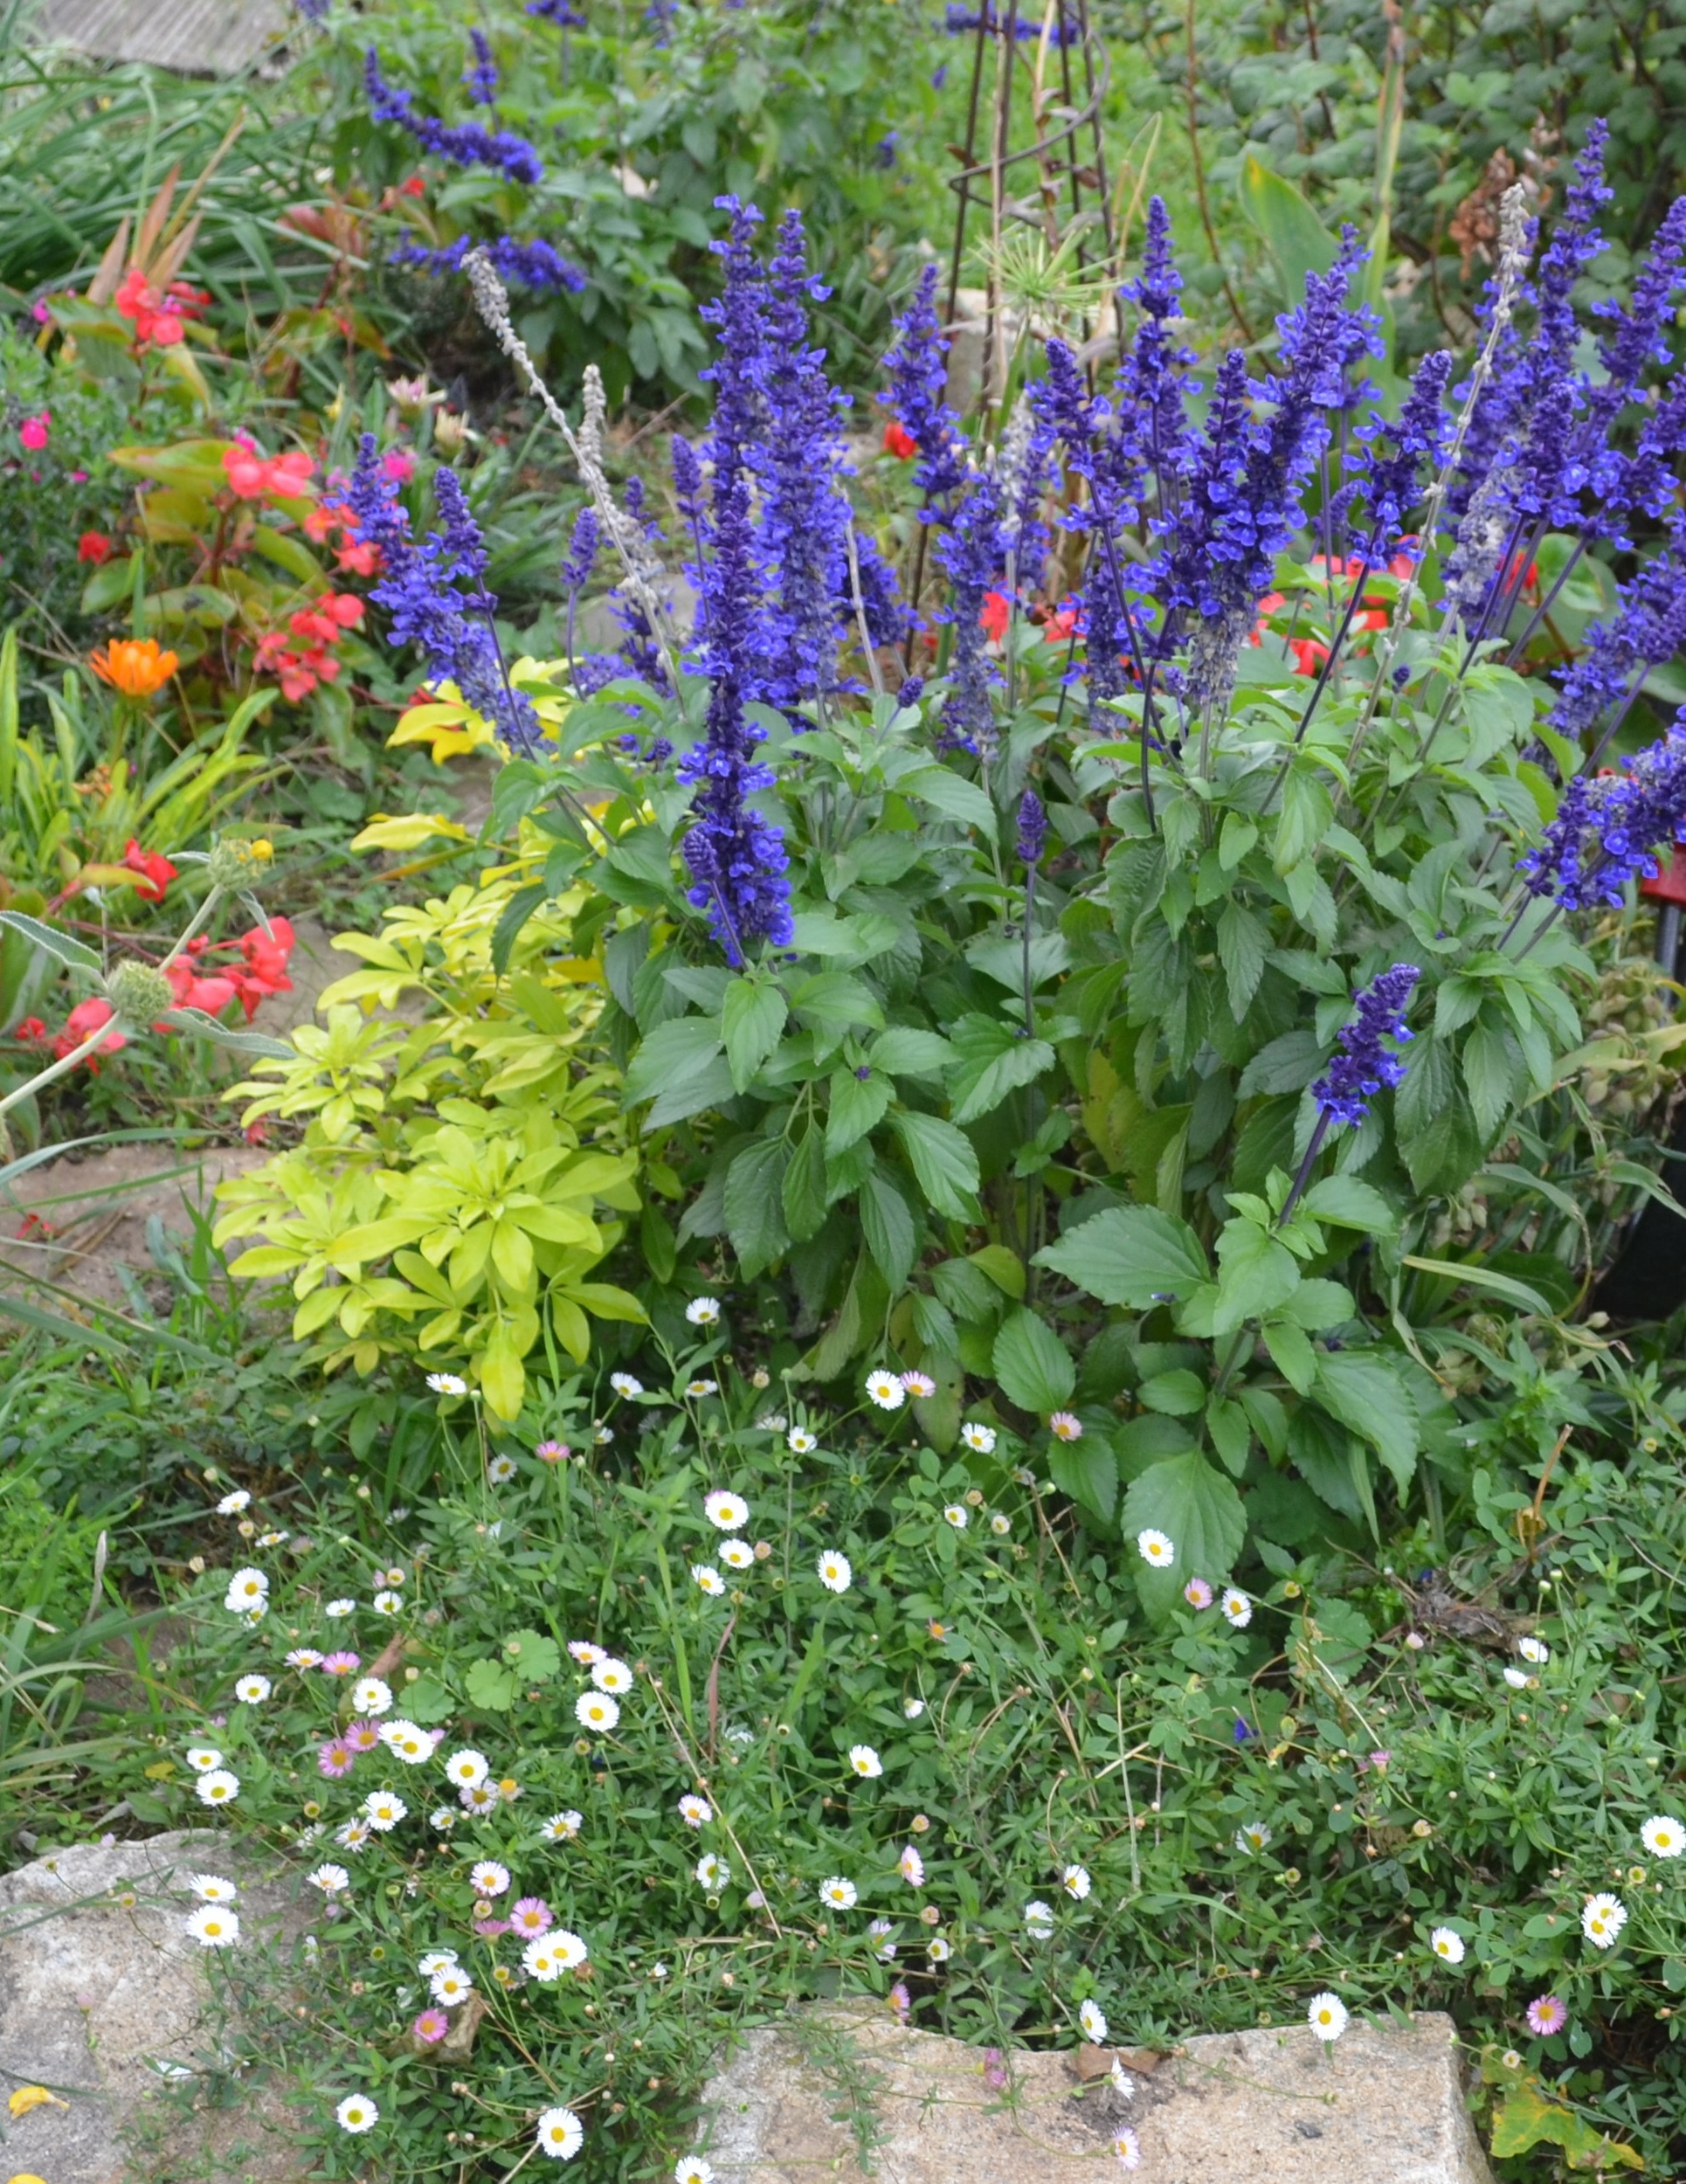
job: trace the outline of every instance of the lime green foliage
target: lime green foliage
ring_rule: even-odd
[[[263,1241],[235,1263],[243,1278],[286,1276],[299,1304],[293,1326],[333,1370],[348,1362],[366,1374],[384,1354],[405,1355],[472,1373],[498,1417],[520,1413],[528,1354],[542,1341],[583,1362],[590,1348],[590,1318],[639,1321],[644,1309],[627,1291],[592,1277],[638,1207],[638,1155],[625,1149],[611,1073],[600,1065],[591,1040],[601,1007],[593,964],[563,955],[584,894],[563,896],[528,921],[501,971],[493,969],[499,927],[527,877],[518,863],[422,904],[390,910],[380,936],[343,936],[335,944],[364,963],[323,996],[328,1024],[295,1033],[296,1061],[258,1064],[268,1082],[243,1084],[247,1124],[267,1116],[306,1123],[302,1142],[254,1174],[224,1185],[218,1241],[255,1235]],[[363,1013],[420,1004],[421,1021],[411,1025]]]

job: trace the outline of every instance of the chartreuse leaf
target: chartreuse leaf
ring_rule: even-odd
[[[1209,1278],[1209,1268],[1201,1242],[1186,1222],[1154,1207],[1111,1208],[1084,1222],[1035,1255],[1035,1264],[1051,1268],[1104,1303],[1139,1311],[1189,1292]]]
[[[1075,1386],[1075,1365],[1063,1344],[1034,1312],[1019,1306],[1008,1313],[997,1334],[993,1350],[993,1365],[997,1379],[1008,1400],[1020,1408],[1043,1417],[1068,1403]]]
[[[1340,1226],[1377,1234],[1389,1234],[1397,1225],[1397,1214],[1384,1196],[1372,1186],[1352,1176],[1335,1175],[1311,1185],[1300,1203],[1314,1217]]]
[[[1558,2102],[1546,2098],[1537,2081],[1529,2078],[1506,2090],[1496,2107],[1492,2124],[1491,2153],[1501,2159],[1522,2154],[1543,2144],[1555,2145],[1569,2155],[1572,2165],[1591,2170],[1615,2164],[1633,2169],[1643,2168],[1643,2162],[1635,2147],[1609,2139],[1589,2121]]]
[[[1164,1619],[1190,1579],[1197,1575],[1215,1585],[1227,1575],[1240,1549],[1247,1528],[1243,1505],[1236,1487],[1199,1452],[1193,1450],[1152,1463],[1130,1483],[1119,1522],[1132,1551],[1130,1565],[1144,1604],[1156,1621]],[[1133,1544],[1141,1532],[1150,1530],[1164,1534],[1173,1544],[1172,1563],[1157,1569],[1133,1553]]]

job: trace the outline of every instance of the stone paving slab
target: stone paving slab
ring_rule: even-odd
[[[698,2141],[721,2184],[851,2184],[871,2174],[882,2184],[1054,2184],[1057,2179],[1121,2175],[1115,2139],[1128,2126],[1138,2141],[1143,2184],[1492,2184],[1466,2111],[1452,2021],[1425,2013],[1406,2027],[1353,2024],[1327,2054],[1304,2026],[1197,2037],[1146,2070],[1137,2062],[1128,2098],[1104,2075],[1082,2077],[1075,2053],[1009,2052],[1005,2090],[986,2084],[983,2053],[959,2042],[902,2028],[886,2010],[796,2012],[786,2026],[751,2033],[708,2087]],[[1081,2060],[1091,2071],[1101,2057],[1092,2049]]]

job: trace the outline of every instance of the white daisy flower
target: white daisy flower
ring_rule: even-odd
[[[1061,1883],[1068,1896],[1078,1901],[1085,1900],[1091,1892],[1091,1877],[1087,1870],[1080,1864],[1070,1864],[1062,1869]]]
[[[380,1724],[377,1733],[383,1745],[404,1762],[412,1766],[423,1764],[432,1756],[434,1747],[432,1738],[415,1724],[398,1717],[394,1717]]]
[[[849,1755],[850,1766],[856,1775],[864,1779],[872,1779],[881,1775],[883,1769],[879,1755],[871,1745],[864,1744],[851,1745]]]
[[[542,1983],[550,1983],[560,1978],[563,1967],[561,1960],[548,1937],[541,1936],[529,1942],[523,1950],[522,1959],[522,1968],[529,1977]]]
[[[347,1597],[335,1599],[326,1603],[323,1612],[328,1617],[337,1620],[348,1617],[355,1613],[356,1606],[355,1599]]]
[[[454,1963],[441,1966],[430,1980],[430,1991],[435,2001],[446,2008],[455,2007],[465,2001],[473,1991],[473,1980]]]
[[[458,1952],[454,1949],[445,1947],[427,1952],[418,1961],[418,1971],[421,1977],[430,1980],[439,1971],[456,1966],[459,1961]]]
[[[896,1942],[889,1938],[895,1932],[891,1920],[881,1918],[874,1918],[869,1924],[868,1933],[881,1943],[875,1953],[882,1962],[893,1960],[897,1953]]]
[[[352,1688],[351,1704],[355,1711],[360,1714],[378,1715],[389,1711],[392,1704],[392,1695],[390,1687],[383,1679],[372,1676],[358,1679]]]
[[[715,2173],[710,2164],[700,2156],[687,2155],[680,2157],[674,2172],[674,2184],[715,2184]]]
[[[1260,1821],[1245,1824],[1236,1831],[1233,1840],[1236,1849],[1246,1855],[1256,1855],[1267,1849],[1273,1839],[1272,1832],[1267,1824]]]
[[[563,1969],[571,1969],[586,1961],[589,1952],[587,1946],[578,1935],[564,1928],[556,1927],[546,1937]]]
[[[285,1544],[291,1535],[286,1531],[271,1530],[259,1535],[257,1544],[261,1547],[268,1548]]]
[[[195,1772],[203,1774],[222,1766],[223,1753],[214,1747],[189,1747],[185,1756],[187,1763]]]
[[[852,1565],[846,1557],[834,1551],[826,1551],[820,1554],[817,1566],[819,1581],[828,1591],[840,1595],[849,1590],[853,1577]]]
[[[693,1379],[687,1384],[684,1393],[688,1399],[700,1400],[718,1393],[718,1383],[711,1379],[699,1378]]]
[[[706,1799],[699,1795],[688,1794],[679,1799],[677,1809],[681,1819],[689,1827],[699,1828],[708,1822],[713,1815],[711,1807]]]
[[[1079,2023],[1085,2035],[1094,2045],[1104,2045],[1108,2037],[1108,2022],[1103,2013],[1092,2000],[1086,2000],[1081,2007],[1079,2013]]]
[[[335,1831],[334,1840],[338,1846],[355,1854],[365,1848],[373,1838],[374,1832],[366,1820],[354,1817],[345,1822]]]
[[[361,2134],[371,2129],[379,2118],[379,2111],[375,2103],[364,2094],[353,2094],[343,2098],[336,2106],[335,2116],[341,2130],[351,2134]]]
[[[722,1490],[714,1490],[705,1497],[704,1509],[706,1516],[715,1527],[724,1532],[736,1532],[748,1522],[750,1513],[749,1506],[738,1495]]]
[[[893,1411],[902,1407],[906,1399],[906,1393],[899,1376],[881,1369],[867,1374],[865,1383],[865,1393],[874,1405],[888,1411]]]
[[[613,1440],[612,1431],[605,1427],[598,1427],[593,1435],[594,1444],[598,1446],[610,1446]]]
[[[817,1437],[805,1428],[798,1426],[791,1428],[786,1436],[787,1447],[794,1453],[800,1455],[813,1452],[819,1446]]]
[[[745,1540],[740,1538],[732,1538],[722,1542],[719,1550],[720,1559],[730,1568],[740,1571],[752,1567],[755,1559],[754,1551]]]
[[[1171,1539],[1160,1531],[1147,1528],[1137,1534],[1137,1545],[1141,1558],[1154,1568],[1169,1567],[1175,1560],[1175,1548]]]
[[[960,1435],[963,1442],[970,1451],[986,1455],[992,1453],[996,1446],[997,1439],[996,1430],[985,1423],[970,1421],[961,1426]]]
[[[1118,2097],[1126,2101],[1133,2099],[1137,2089],[1135,2081],[1124,2069],[1120,2060],[1115,2056],[1109,2075],[1109,2086]]]
[[[945,1522],[957,1530],[964,1530],[970,1522],[970,1513],[964,1504],[949,1504],[944,1507],[943,1513]]]
[[[550,2158],[564,2161],[571,2160],[579,2152],[584,2141],[584,2129],[580,2119],[572,2110],[565,2106],[556,2106],[543,2111],[537,2121],[536,2140],[538,2150]]]
[[[1025,1922],[1027,1933],[1033,1939],[1047,1939],[1051,1937],[1054,1929],[1054,1914],[1050,1905],[1039,1899],[1032,1899],[1025,1907]]]
[[[929,1959],[934,1963],[947,1962],[951,1953],[951,1947],[947,1940],[939,1936],[929,1940],[926,1946],[926,1952]]]
[[[1543,1665],[1550,1660],[1549,1646],[1537,1637],[1524,1636],[1518,1640],[1518,1653],[1524,1660],[1537,1665]]]
[[[426,1375],[425,1384],[430,1391],[440,1395],[460,1396],[467,1393],[467,1383],[460,1376],[451,1372],[440,1372]]]
[[[618,1371],[610,1376],[610,1386],[618,1396],[629,1399],[641,1395],[644,1392],[643,1385],[634,1375]]]
[[[1253,1603],[1245,1593],[1233,1587],[1226,1589],[1221,1597],[1221,1613],[1233,1628],[1245,1628],[1252,1621]]]
[[[1003,1512],[992,1512],[990,1517],[991,1531],[998,1537],[1005,1537],[1011,1533],[1011,1521]]]
[[[1531,1680],[1526,1672],[1513,1666],[1506,1666],[1503,1671],[1503,1681],[1512,1689],[1522,1690],[1528,1688]]]
[[[1581,1917],[1582,1932],[1587,1939],[1601,1950],[1613,1947],[1627,1919],[1628,1912],[1617,1897],[1608,1893],[1598,1893],[1587,1898]]]
[[[707,1597],[715,1598],[723,1595],[726,1590],[725,1584],[717,1569],[709,1565],[701,1564],[692,1565],[691,1573],[694,1580]]]
[[[217,1513],[227,1516],[238,1514],[250,1504],[252,1498],[250,1492],[245,1489],[236,1489],[223,1497],[216,1505]]]
[[[189,1876],[186,1884],[192,1893],[204,1904],[231,1904],[238,1896],[237,1883],[220,1876],[204,1873]]]
[[[902,1877],[909,1886],[919,1887],[924,1885],[925,1868],[922,1857],[915,1845],[908,1844],[902,1850],[897,1864]]]
[[[1122,2126],[1112,2140],[1113,2152],[1120,2165],[1127,2170],[1132,2171],[1140,2167],[1141,2154],[1139,2140],[1137,2132],[1130,2126]]]
[[[237,1570],[231,1578],[225,1594],[225,1605],[233,1612],[247,1612],[260,1603],[266,1603],[270,1588],[268,1577],[261,1570],[248,1567]]]
[[[631,1690],[634,1682],[633,1673],[627,1662],[611,1656],[606,1657],[592,1664],[591,1671],[591,1682],[600,1690],[618,1697]]]
[[[605,1649],[591,1641],[574,1641],[568,1643],[566,1649],[572,1659],[582,1666],[590,1666],[608,1657]]]
[[[1348,2011],[1339,1998],[1331,1993],[1324,1992],[1313,1997],[1308,2008],[1308,2023],[1316,2038],[1325,2043],[1332,2043],[1343,2035],[1348,2022]]]
[[[407,1816],[408,1807],[403,1800],[389,1791],[372,1792],[365,1798],[362,1810],[370,1827],[379,1833],[390,1832]]]
[[[330,1897],[349,1886],[349,1875],[343,1866],[330,1862],[318,1865],[307,1876],[308,1883]]]
[[[507,1891],[510,1885],[511,1875],[504,1865],[495,1860],[484,1860],[476,1863],[470,1870],[469,1882],[478,1897],[494,1897]]]
[[[404,1568],[395,1565],[377,1572],[377,1581],[383,1582],[387,1586],[400,1587],[406,1582],[406,1572]]]
[[[691,1324],[700,1327],[711,1327],[718,1324],[722,1315],[722,1307],[716,1299],[708,1295],[692,1299],[686,1307],[685,1317]]]
[[[1433,1930],[1429,1938],[1429,1945],[1434,1953],[1443,1961],[1454,1966],[1461,1964],[1466,1955],[1466,1946],[1461,1937],[1454,1930],[1446,1926],[1439,1926]]]
[[[1678,1821],[1665,1816],[1655,1816],[1644,1822],[1640,1832],[1644,1848],[1654,1856],[1665,1859],[1678,1857],[1686,1848],[1686,1832]]]
[[[926,1703],[922,1697],[909,1697],[903,1700],[903,1711],[906,1718],[912,1720],[919,1718],[926,1710]]]
[[[493,1485],[506,1483],[515,1477],[517,1468],[514,1460],[505,1453],[491,1456],[486,1466],[487,1479]]]
[[[238,1798],[240,1787],[238,1778],[231,1771],[218,1767],[200,1774],[195,1785],[196,1794],[202,1803],[212,1807],[231,1803]]]
[[[618,1724],[620,1711],[615,1699],[608,1694],[591,1691],[581,1695],[576,1701],[575,1711],[577,1719],[583,1727],[605,1733],[612,1731]]]
[[[854,1907],[858,1900],[858,1892],[854,1883],[844,1876],[833,1876],[820,1883],[819,1892],[821,1901],[832,1908],[845,1910]]]
[[[552,1842],[570,1842],[577,1839],[583,1827],[583,1815],[577,1811],[568,1810],[552,1815],[542,1823],[540,1833],[542,1839]]]
[[[321,1652],[308,1647],[291,1649],[285,1656],[286,1665],[301,1672],[320,1667],[324,1657]]]
[[[461,1788],[459,1792],[459,1802],[465,1809],[478,1815],[495,1809],[499,1802],[499,1793],[495,1785],[488,1781]]]
[[[694,1869],[696,1881],[711,1893],[716,1893],[726,1886],[729,1879],[729,1867],[714,1853],[708,1853],[699,1859]]]

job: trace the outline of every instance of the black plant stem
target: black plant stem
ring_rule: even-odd
[[[1583,538],[1577,540],[1568,558],[1507,656],[1506,666],[1515,666],[1524,655],[1527,646],[1545,620],[1586,549],[1587,541]]]
[[[1022,980],[1026,1037],[1033,1036],[1034,1022],[1031,953],[1036,881],[1036,866],[1027,863],[1026,869],[1025,898],[1022,930]]]
[[[1302,743],[1312,718],[1325,691],[1347,636],[1370,570],[1366,556],[1365,563],[1353,584],[1337,630],[1334,633],[1327,658],[1321,663],[1314,688],[1291,741],[1290,750]],[[1282,787],[1291,764],[1291,756],[1285,755],[1261,808],[1261,817],[1268,813]]]
[[[1278,1230],[1284,1227],[1309,1182],[1312,1168],[1328,1135],[1331,1117],[1327,1109],[1320,1109],[1317,1121],[1287,1197],[1275,1225]]]

